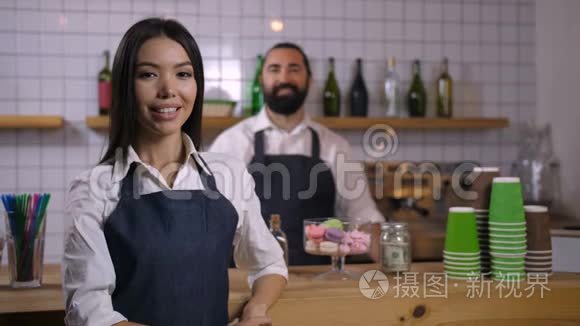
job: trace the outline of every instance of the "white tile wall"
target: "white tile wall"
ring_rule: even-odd
[[[205,60],[207,96],[227,97],[247,103],[246,90],[253,77],[256,56],[278,41],[291,40],[303,46],[311,61],[314,79],[307,101],[307,109],[312,114],[320,114],[321,92],[327,73],[326,57],[337,57],[337,77],[346,103],[354,59],[360,57],[364,59],[365,77],[370,94],[370,115],[381,115],[381,91],[387,56],[395,55],[398,60],[398,70],[405,86],[409,83],[411,59],[422,59],[423,75],[433,104],[433,82],[437,75],[441,58],[447,55],[451,61],[450,69],[456,84],[456,116],[504,116],[511,119],[512,127],[499,131],[475,132],[454,131],[436,132],[399,132],[400,150],[386,158],[400,160],[479,160],[483,163],[508,167],[515,154],[519,121],[532,118],[535,107],[535,5],[533,1],[468,0],[243,0],[126,0],[104,1],[80,0],[34,0],[18,1],[0,0],[0,114],[62,114],[67,120],[65,129],[54,131],[0,130],[0,192],[49,191],[53,194],[50,211],[47,261],[57,261],[60,257],[63,230],[71,223],[63,220],[66,186],[73,177],[97,162],[105,143],[105,134],[87,129],[83,122],[86,116],[96,114],[96,76],[102,65],[101,52],[106,49],[114,51],[125,30],[137,20],[153,15],[177,17],[197,39]],[[361,146],[361,133],[351,132],[345,135],[351,143],[356,159],[366,158]],[[273,18],[282,20],[285,28],[280,34],[268,28]],[[430,106],[428,115],[434,115],[434,107]]]

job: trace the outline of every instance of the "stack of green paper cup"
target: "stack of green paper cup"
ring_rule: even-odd
[[[450,207],[448,217],[446,235],[443,255],[445,271],[449,279],[467,279],[476,277],[480,277],[481,271],[480,254],[480,250],[474,209],[470,207]]]
[[[499,280],[507,278],[511,280],[525,278],[525,259],[527,247],[526,242],[526,224],[520,180],[514,177],[498,177],[493,179],[490,205],[489,222],[489,245],[491,257],[491,269],[492,277]]]

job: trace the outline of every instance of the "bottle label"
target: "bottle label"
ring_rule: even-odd
[[[98,94],[99,108],[102,109],[110,109],[112,104],[112,85],[110,81],[99,81],[98,88]]]
[[[409,269],[409,263],[406,250],[407,244],[394,244],[383,244],[384,248],[383,255],[383,267],[387,269],[387,271],[404,271]]]

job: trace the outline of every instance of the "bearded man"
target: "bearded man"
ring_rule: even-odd
[[[261,203],[261,213],[266,223],[272,214],[280,214],[282,221],[282,229],[287,233],[289,265],[303,265],[326,264],[330,262],[329,257],[310,255],[305,252],[303,243],[304,219],[340,216],[347,219],[356,219],[357,223],[373,223],[372,242],[370,253],[373,260],[377,260],[380,228],[379,224],[385,220],[371,198],[364,173],[344,170],[346,166],[360,165],[349,161],[351,149],[349,143],[342,137],[312,120],[305,111],[304,104],[312,78],[308,58],[300,47],[291,43],[278,43],[266,53],[260,78],[265,104],[258,115],[246,119],[226,130],[216,138],[209,150],[234,156],[246,162],[255,185],[240,185],[249,188],[255,187],[255,192]]]

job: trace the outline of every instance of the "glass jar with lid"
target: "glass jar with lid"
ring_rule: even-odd
[[[381,224],[380,251],[380,261],[382,270],[387,273],[392,272],[405,272],[410,270],[411,264],[411,241],[407,223],[394,223],[389,222]]]

